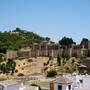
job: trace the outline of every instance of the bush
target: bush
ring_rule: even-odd
[[[47,72],[47,77],[53,77],[57,75],[57,74],[56,70],[51,70]]]
[[[57,57],[58,66],[62,65],[61,64],[61,59],[59,55]]]
[[[24,76],[24,74],[22,73],[20,73],[16,76]]]
[[[5,59],[1,54],[0,57],[0,62],[3,62]]]
[[[47,66],[49,63],[49,59],[47,62]]]
[[[25,63],[22,64],[25,65]]]
[[[16,69],[15,72],[16,73],[19,71]]]
[[[44,62],[43,65],[44,66],[48,65]]]
[[[15,75],[13,74],[15,73],[11,73],[11,76]]]
[[[31,86],[35,86],[39,88],[39,90],[41,90],[41,87],[39,85],[35,84],[31,84]]]
[[[52,56],[49,56],[49,60],[53,59],[52,58]]]
[[[33,62],[33,60],[32,59],[28,59],[28,62]]]
[[[24,70],[24,68],[21,69]]]

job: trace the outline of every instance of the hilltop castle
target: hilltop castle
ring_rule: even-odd
[[[87,56],[85,57],[89,57],[90,55],[90,41],[86,42],[88,43],[83,42],[83,43],[78,45],[74,44],[71,45],[71,47],[65,46],[66,45],[63,46],[57,43],[51,42],[45,39],[40,43],[39,44],[37,43],[33,43],[32,47],[31,48],[33,49],[23,50],[25,49],[17,51],[8,50],[6,54],[7,59],[8,58],[23,57],[21,56],[30,57],[47,57],[48,56],[57,57],[58,53],[60,56],[63,52],[64,53],[70,56],[70,57],[74,57],[78,58],[82,55]]]

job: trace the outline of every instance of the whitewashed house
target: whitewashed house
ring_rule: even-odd
[[[24,90],[38,90],[40,89],[36,86],[26,86]]]
[[[0,81],[0,90],[24,90],[24,87],[16,82],[17,81],[11,80],[7,80],[3,81]]]
[[[72,90],[72,82],[68,79],[64,77],[60,77],[55,80],[51,81],[50,86],[50,90]]]
[[[72,81],[73,83],[72,84],[73,90],[90,90],[90,75],[81,75],[75,74],[73,75],[68,75],[64,76],[66,77]]]

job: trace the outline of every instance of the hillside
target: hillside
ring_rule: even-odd
[[[4,32],[0,32],[0,52],[6,53],[4,52],[8,49],[17,50],[25,47],[29,47],[33,44],[31,43],[35,43],[33,42],[37,43],[42,42],[40,41],[44,38],[42,37],[41,37],[35,33],[24,30],[19,29],[21,28],[16,28],[15,30],[7,32],[6,31]]]

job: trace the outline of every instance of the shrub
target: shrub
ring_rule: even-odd
[[[49,63],[49,59],[47,62],[47,66]]]
[[[51,70],[47,72],[47,77],[53,77],[57,75],[57,74],[56,70]]]
[[[62,65],[61,64],[61,59],[59,55],[57,57],[58,66]]]
[[[52,56],[49,56],[49,60],[53,59],[52,58]]]
[[[24,70],[24,68],[21,69]]]
[[[20,63],[18,66],[20,67]]]
[[[5,59],[1,54],[0,57],[0,62],[3,62]]]
[[[22,64],[25,65],[25,63]]]
[[[16,68],[15,72],[17,73],[18,71]]]
[[[15,73],[11,73],[11,76],[15,75],[13,74]]]
[[[31,84],[31,86],[36,86],[40,89],[38,90],[41,90],[41,87],[39,85],[35,84]]]
[[[47,67],[45,67],[44,70],[45,71],[49,68]]]
[[[48,65],[44,62],[43,65],[44,66]]]
[[[28,62],[33,62],[33,60],[32,59],[28,59]]]
[[[24,74],[22,73],[20,73],[16,76],[24,76]]]

